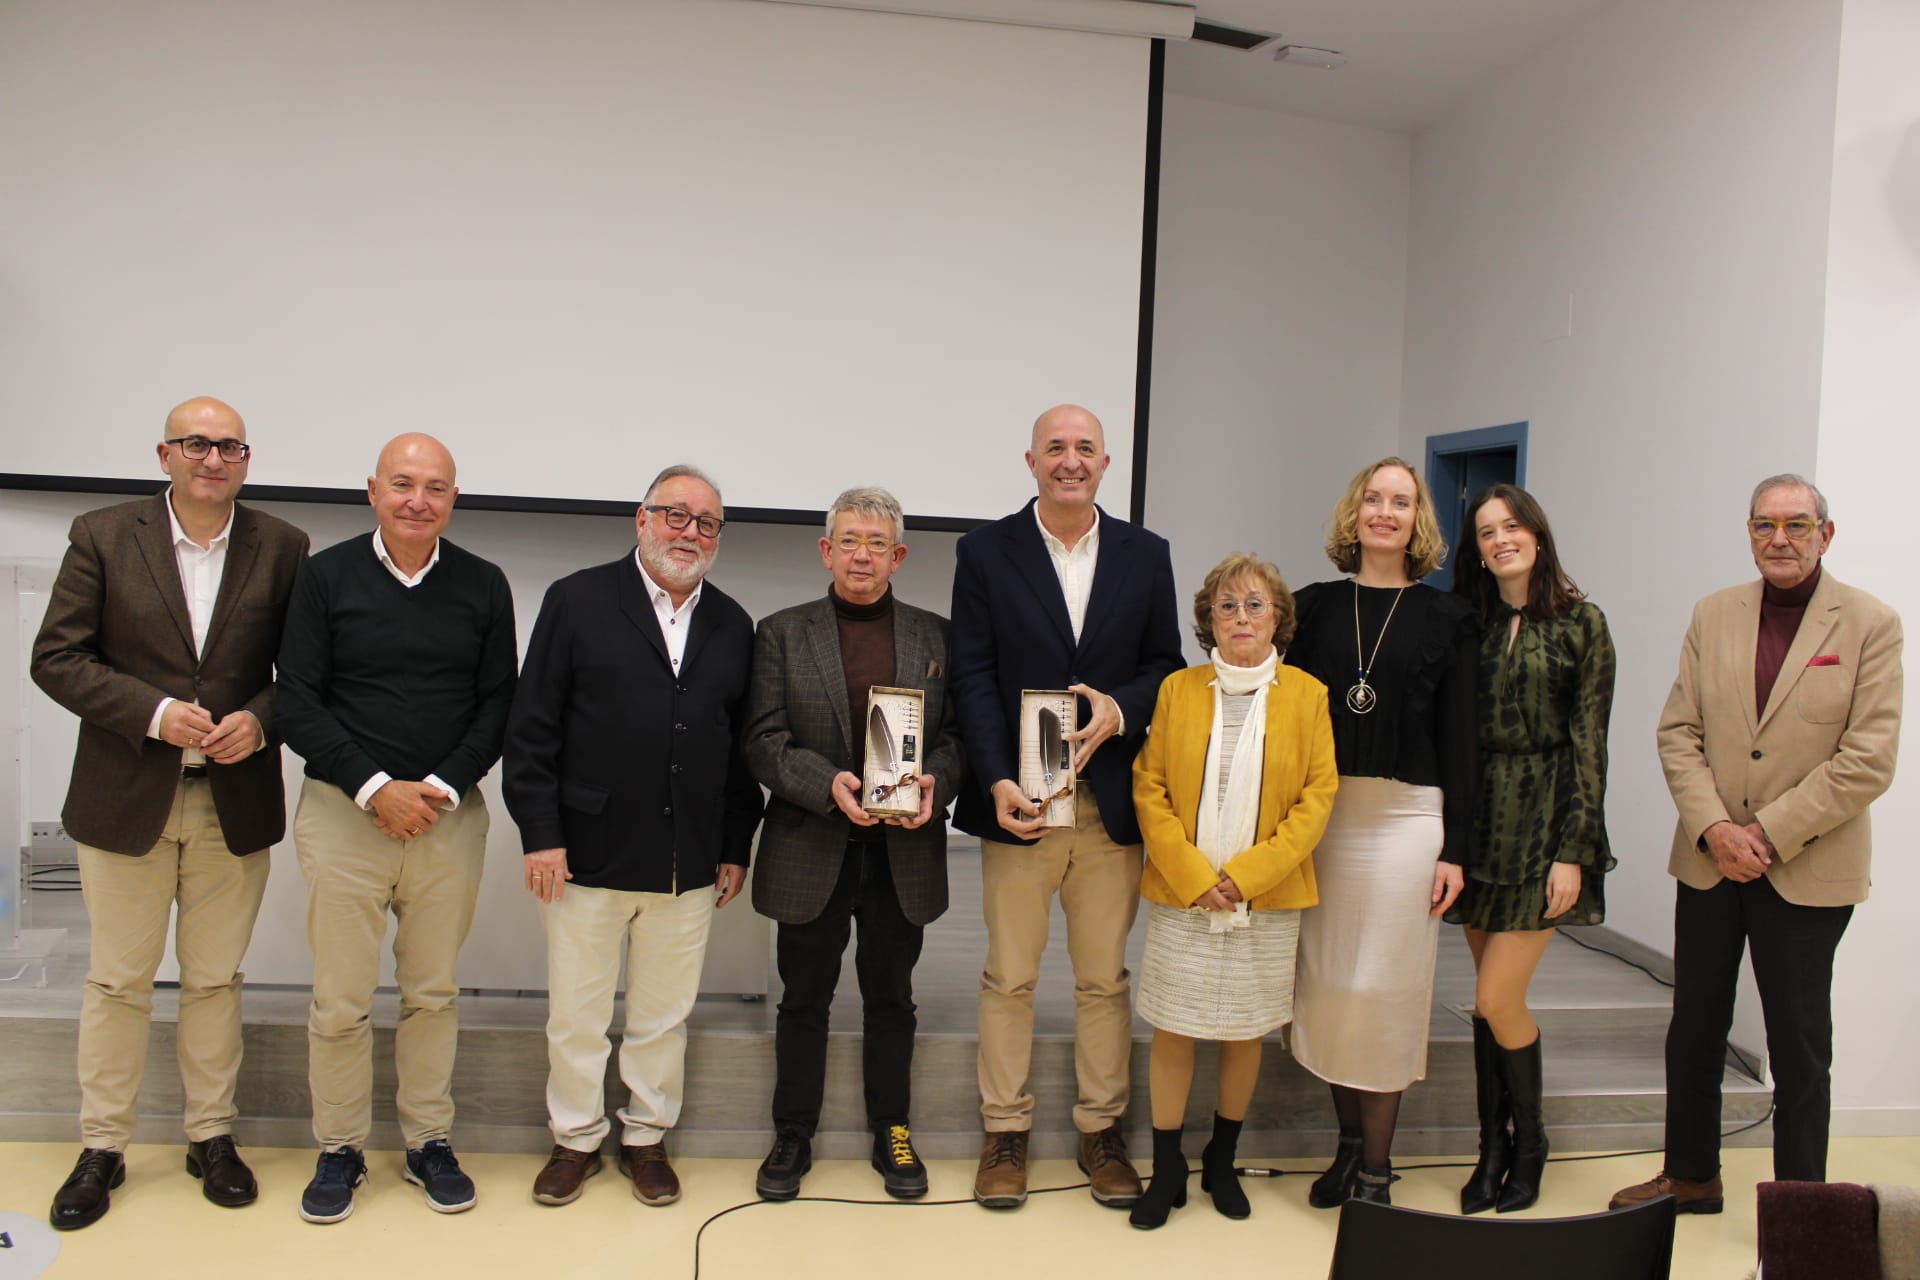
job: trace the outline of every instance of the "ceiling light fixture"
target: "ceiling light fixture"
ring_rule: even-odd
[[[1285,45],[1275,51],[1273,60],[1324,69],[1337,69],[1346,65],[1347,57],[1342,52],[1309,46]]]

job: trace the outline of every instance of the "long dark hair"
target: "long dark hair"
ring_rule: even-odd
[[[1454,591],[1470,600],[1485,623],[1496,622],[1503,606],[1497,580],[1478,555],[1478,512],[1493,500],[1503,501],[1516,521],[1537,539],[1536,559],[1530,577],[1523,615],[1536,621],[1550,620],[1586,597],[1561,566],[1549,524],[1538,502],[1526,490],[1504,481],[1487,487],[1470,503],[1460,537],[1460,552],[1454,576]]]

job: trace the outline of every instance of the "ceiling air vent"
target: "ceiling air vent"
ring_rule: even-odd
[[[1211,43],[1249,52],[1279,38],[1275,34],[1259,32],[1196,19],[1194,23],[1191,39],[1197,42]]]

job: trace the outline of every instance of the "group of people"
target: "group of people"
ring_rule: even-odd
[[[634,552],[553,583],[518,662],[512,598],[502,571],[443,537],[458,493],[453,456],[429,435],[393,439],[367,482],[376,529],[309,556],[305,533],[235,502],[252,454],[238,413],[205,397],[173,409],[157,449],[166,491],[79,517],[31,660],[34,681],[82,720],[64,822],[77,841],[92,948],[79,1035],[83,1150],[50,1210],[60,1229],[97,1222],[125,1177],[160,952],[176,905],[187,1170],[216,1205],[247,1205],[259,1190],[232,1137],[241,1046],[240,969],[285,817],[279,745],[307,763],[294,829],[314,960],[308,1067],[318,1159],[298,1212],[318,1224],[350,1215],[372,1123],[372,1004],[390,914],[400,1011],[394,1046],[405,1176],[442,1213],[476,1203],[451,1145],[458,953],[472,922],[490,817],[477,783],[497,763],[547,941],[550,1156],[532,1182],[535,1201],[560,1206],[580,1197],[617,1119],[620,1172],[648,1206],[680,1197],[664,1142],[683,1105],[685,1040],[712,917],[752,879],[754,908],[778,923],[773,1142],[755,1177],[763,1198],[798,1196],[821,1115],[831,1004],[850,937],[863,1006],[862,1067],[873,1164],[890,1196],[925,1196],[928,1176],[912,1140],[913,973],[927,926],[948,908],[946,817],[979,840],[987,947],[979,986],[980,1205],[1010,1209],[1026,1200],[1034,994],[1057,897],[1074,977],[1077,1157],[1095,1199],[1155,1228],[1187,1200],[1185,1132],[1198,1041],[1218,1042],[1218,1084],[1200,1182],[1221,1214],[1247,1217],[1235,1154],[1268,1034],[1287,1027],[1293,1057],[1329,1085],[1339,1143],[1309,1202],[1388,1201],[1399,1097],[1424,1074],[1440,920],[1463,924],[1477,970],[1473,1031],[1481,1154],[1460,1198],[1464,1213],[1534,1204],[1547,1158],[1540,1034],[1526,992],[1554,928],[1601,921],[1610,852],[1603,809],[1615,655],[1604,618],[1564,571],[1544,512],[1524,489],[1495,484],[1470,505],[1451,594],[1423,584],[1448,553],[1431,497],[1413,465],[1392,457],[1361,470],[1334,508],[1326,552],[1343,577],[1294,591],[1257,555],[1228,555],[1193,595],[1192,630],[1208,661],[1185,668],[1169,543],[1095,505],[1108,460],[1100,421],[1072,404],[1040,415],[1026,456],[1036,500],[958,541],[950,620],[897,599],[889,581],[908,556],[901,505],[881,488],[849,488],[829,508],[819,547],[827,593],[758,623],[708,579],[726,521],[718,485],[692,466],[667,467],[642,499]],[[1684,1211],[1718,1210],[1719,1082],[1739,957],[1751,945],[1777,1084],[1776,1169],[1781,1177],[1825,1178],[1832,955],[1868,875],[1867,805],[1891,783],[1901,703],[1899,618],[1819,567],[1834,526],[1814,485],[1779,475],[1756,488],[1746,526],[1763,581],[1711,596],[1696,609],[1658,743],[1680,818],[1670,866],[1679,881],[1665,1170],[1614,1204],[1673,1193]],[[862,769],[872,688],[918,691],[917,812],[883,814]],[[1032,689],[1073,693],[1071,824],[1021,781],[1021,698]],[[1151,1025],[1152,1182],[1143,1186],[1124,1139],[1134,1009]],[[623,942],[627,950],[619,1072],[627,1097],[609,1118],[603,1085]],[[1149,913],[1136,993],[1125,950],[1142,899]]]

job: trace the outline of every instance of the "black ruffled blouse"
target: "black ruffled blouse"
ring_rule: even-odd
[[[1299,624],[1283,660],[1319,678],[1328,687],[1338,770],[1343,775],[1388,778],[1415,785],[1440,787],[1444,795],[1444,860],[1465,865],[1473,863],[1471,833],[1477,745],[1476,703],[1478,622],[1464,599],[1418,583],[1406,589],[1359,587],[1350,578],[1310,584],[1295,593]],[[1372,657],[1376,640],[1380,647],[1367,678],[1379,701],[1368,714],[1355,714],[1346,703],[1365,657]],[[1359,632],[1366,655],[1356,653],[1354,592],[1359,592]]]

